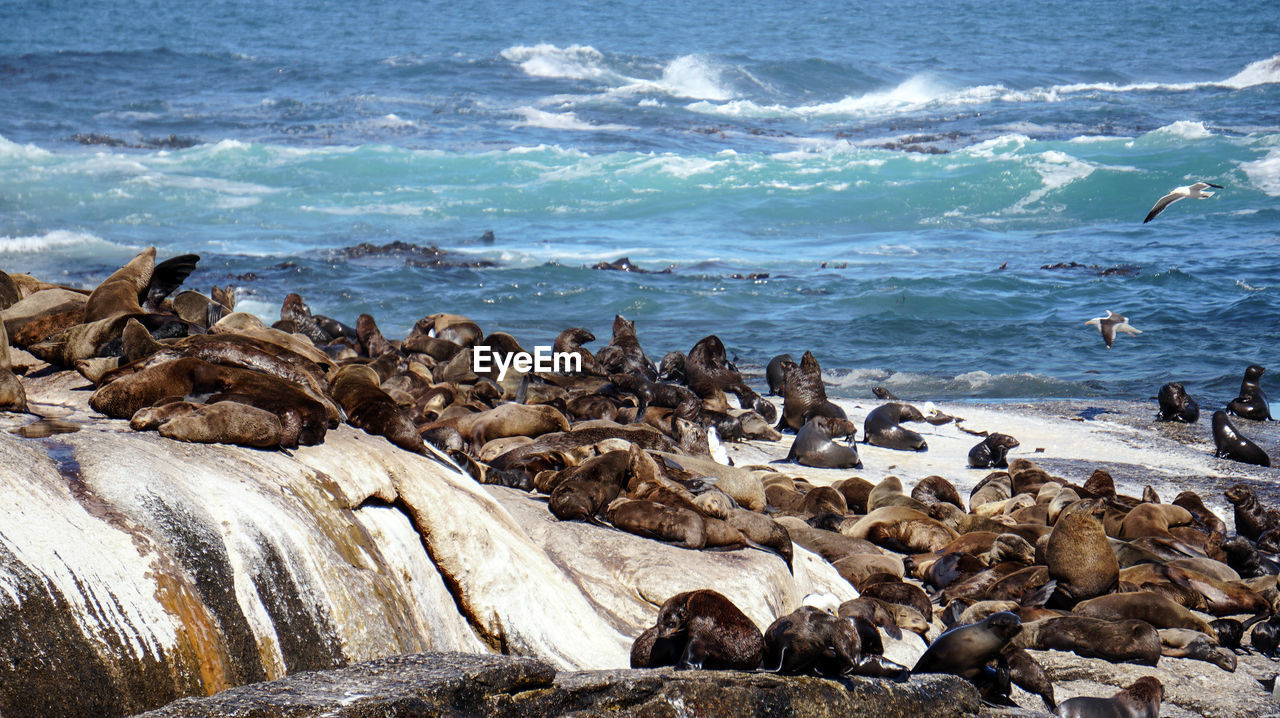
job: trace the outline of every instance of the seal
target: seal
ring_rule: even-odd
[[[1225,411],[1219,410],[1214,413],[1212,418],[1213,436],[1216,449],[1214,456],[1220,458],[1225,458],[1244,463],[1266,467],[1271,467],[1271,461],[1267,453],[1246,437],[1241,434],[1229,420]]]
[[[173,417],[158,426],[159,434],[167,438],[194,443],[223,443],[267,449],[280,447],[282,427],[276,415],[268,411],[235,401],[220,401],[214,403],[198,406],[193,410]]]
[[[924,417],[914,406],[892,402],[872,410],[867,416],[864,422],[864,442],[879,447],[907,451],[926,451],[928,447],[926,442],[920,434],[900,426],[901,422],[909,421],[914,422],[923,421]]]
[[[619,315],[615,315],[612,330],[612,336],[610,344],[600,349],[596,354],[597,363],[610,374],[634,374],[652,382],[657,381],[658,377],[655,367],[643,351],[637,339],[634,323]]]
[[[1062,512],[1047,539],[1045,555],[1050,577],[1057,581],[1057,588],[1049,602],[1050,607],[1069,608],[1079,602],[1106,594],[1117,585],[1119,574],[1119,565],[1103,525],[1094,514],[1101,511],[1103,506],[1101,500],[1086,500],[1094,503],[1075,502],[1081,508]]]
[[[606,507],[607,518],[614,527],[626,532],[645,537],[673,543],[689,549],[701,549],[707,545],[707,535],[705,523],[702,516],[696,512],[688,509],[670,506],[653,501],[635,500],[619,497]]]
[[[783,390],[784,402],[782,416],[777,427],[780,431],[787,428],[797,431],[812,417],[821,413],[825,415],[834,415],[844,418],[842,409],[828,402],[819,364],[811,352],[806,351],[798,367],[786,372]]]
[[[1280,526],[1280,511],[1264,506],[1259,500],[1254,490],[1244,483],[1237,483],[1230,486],[1224,493],[1225,497],[1234,506],[1234,517],[1237,534],[1255,542],[1265,533]]]
[[[117,270],[95,288],[84,305],[84,324],[125,314],[142,314],[143,310],[139,300],[148,288],[155,265],[156,248],[151,247],[140,252],[124,266]]]
[[[797,366],[789,354],[782,354],[774,357],[770,360],[766,368],[766,379],[769,395],[781,396],[784,386],[789,364],[792,369]]]
[[[856,450],[853,446],[839,444],[834,441],[836,435],[853,436],[857,427],[850,421],[821,416],[817,416],[809,420],[797,433],[785,461],[794,461],[805,466],[824,468],[845,468],[862,469],[863,465]]]
[[[1077,604],[1073,611],[1081,615],[1111,620],[1128,619],[1141,619],[1158,628],[1188,628],[1212,637],[1216,635],[1208,623],[1177,603],[1162,595],[1151,591],[1134,591],[1104,595]]]
[[[553,343],[553,351],[559,353],[571,353],[580,356],[581,366],[581,373],[602,376],[608,374],[597,362],[594,354],[581,345],[594,341],[597,337],[585,328],[568,328],[559,333]]]
[[[755,410],[768,421],[776,420],[776,409],[770,402],[764,399],[748,386],[737,369],[730,364],[722,341],[715,335],[710,335],[698,341],[691,349],[685,360],[685,374],[689,388],[705,400],[721,392],[730,392],[737,396],[741,407]]]
[[[977,623],[958,626],[943,633],[929,646],[912,669],[913,674],[940,673],[957,675],[974,682],[980,679],[988,663],[994,660],[1004,661],[1002,650],[1022,629],[1021,620],[1012,612],[997,612]]]
[[[1270,405],[1265,394],[1260,387],[1260,380],[1266,369],[1258,365],[1251,365],[1246,369],[1238,397],[1227,404],[1227,411],[1239,417],[1254,420],[1271,420]]]
[[[1163,699],[1163,688],[1158,678],[1147,676],[1138,679],[1129,686],[1108,698],[1081,696],[1074,697],[1062,702],[1054,713],[1060,718],[1158,718],[1161,703]]]
[[[963,510],[963,503],[955,486],[943,477],[935,475],[930,475],[919,480],[913,488],[910,497],[928,506],[941,502],[950,504]]]
[[[1187,423],[1195,423],[1199,417],[1199,404],[1187,394],[1182,384],[1174,382],[1164,384],[1159,391],[1157,397],[1159,408],[1156,421],[1169,421]]]
[[[672,664],[654,661],[676,655],[676,669],[705,669],[753,670],[760,666],[765,647],[763,635],[753,622],[725,596],[713,590],[703,589],[674,595],[661,605],[657,618],[652,648],[648,657],[638,655],[633,645],[632,667],[653,667]]]
[[[842,532],[848,537],[865,539],[895,552],[912,554],[934,552],[958,538],[958,533],[922,512],[905,507],[889,506],[873,510]]]
[[[347,423],[370,434],[383,437],[400,448],[419,454],[429,455],[416,427],[402,408],[381,388],[375,372],[366,365],[353,364],[345,366],[337,372],[331,381],[331,393],[347,414]]]
[[[1137,619],[1109,620],[1075,614],[1023,623],[1023,630],[1011,643],[1018,647],[1037,650],[1057,650],[1071,652],[1084,657],[1100,658],[1114,663],[1133,662],[1155,666],[1161,655],[1161,642],[1156,629],[1147,622]]]
[[[970,450],[968,454],[968,467],[973,468],[1008,468],[1008,462],[1005,456],[1009,450],[1020,445],[1017,439],[1007,434],[996,433],[990,435]]]
[[[857,625],[858,619],[837,617],[819,608],[811,606],[802,606],[795,611],[774,621],[765,632],[764,670],[790,675],[811,674],[822,676],[839,676],[852,674],[895,677],[904,680],[909,675],[906,667],[874,654],[863,655],[861,639],[862,632]]]

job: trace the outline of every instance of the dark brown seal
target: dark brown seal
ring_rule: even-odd
[[[166,438],[195,443],[221,443],[270,449],[280,447],[282,429],[279,419],[271,412],[235,401],[220,401],[212,404],[198,406],[195,410],[173,417],[158,426],[158,433]]]
[[[1137,679],[1129,686],[1108,698],[1080,696],[1068,699],[1060,704],[1054,714],[1060,718],[1158,718],[1163,697],[1163,688],[1158,678],[1148,676]]]
[[[622,531],[649,538],[675,543],[685,548],[700,549],[707,545],[706,527],[702,516],[692,510],[670,506],[652,501],[632,500],[620,497],[607,506],[606,515],[611,524]]]
[[[685,374],[689,388],[705,399],[717,392],[730,392],[737,396],[741,407],[757,411],[767,422],[776,419],[776,410],[772,404],[761,397],[745,383],[741,375],[729,362],[724,345],[716,335],[710,335],[698,341],[690,350],[685,360]]]
[[[788,675],[810,674],[824,676],[839,676],[853,674],[906,678],[908,672],[906,668],[879,655],[863,653],[860,630],[856,618],[834,616],[821,609],[810,606],[803,606],[792,613],[777,619],[769,626],[764,635],[765,644],[764,669]]]
[[[788,427],[797,431],[811,418],[819,413],[828,402],[819,364],[811,352],[806,351],[798,367],[786,373],[783,390],[784,402],[782,416],[777,428],[781,430]]]
[[[784,387],[786,375],[786,365],[796,366],[795,362],[789,354],[782,354],[772,358],[766,368],[766,379],[769,394],[780,396]]]
[[[375,372],[367,366],[355,364],[342,367],[331,380],[331,393],[346,412],[349,424],[370,434],[384,437],[393,444],[405,450],[417,453],[426,453],[422,438],[408,415],[380,386]]]
[[[1017,439],[1007,434],[996,433],[988,436],[981,442],[972,448],[968,454],[968,464],[970,468],[1008,468],[1009,464],[1006,457],[1007,451],[1020,445]]]
[[[1258,365],[1252,365],[1246,369],[1238,397],[1227,404],[1227,411],[1242,418],[1257,420],[1271,420],[1270,406],[1265,393],[1261,390],[1260,383],[1261,378],[1265,372],[1265,368]]]
[[[1233,505],[1236,530],[1239,535],[1255,541],[1264,533],[1273,529],[1280,528],[1280,511],[1264,506],[1259,500],[1254,490],[1244,483],[1235,483],[1223,492],[1227,500]]]
[[[910,421],[914,422],[923,421],[923,416],[918,409],[910,405],[892,402],[872,410],[867,416],[864,422],[864,442],[878,447],[908,451],[926,451],[928,447],[926,442],[920,434],[901,426],[901,422]]]
[[[794,461],[802,465],[823,468],[847,468],[862,469],[863,465],[855,448],[851,446],[839,444],[834,441],[835,436],[852,436],[857,427],[850,421],[820,416],[811,419],[799,430],[787,456],[785,461]]]
[[[1159,408],[1156,421],[1169,421],[1187,423],[1195,423],[1199,416],[1199,404],[1187,394],[1182,384],[1174,382],[1163,385],[1159,391],[1157,397]]]
[[[1019,647],[1038,650],[1056,650],[1072,652],[1080,656],[1099,658],[1114,662],[1135,662],[1147,665],[1156,665],[1161,655],[1161,643],[1156,628],[1145,621],[1137,619],[1110,620],[1082,615],[1068,615],[1025,623],[1023,631],[1014,639],[1013,644]]]
[[[643,646],[633,646],[631,667],[654,667],[673,664],[669,661],[674,655],[677,669],[709,669],[752,670],[759,667],[765,648],[763,636],[753,622],[725,596],[713,590],[703,589],[674,595],[660,607],[648,656],[644,655]]]
[[[612,325],[612,338],[610,344],[600,349],[596,355],[597,363],[609,374],[632,374],[640,376],[649,381],[657,381],[657,372],[653,364],[643,351],[637,339],[634,323],[617,314]]]
[[[1244,463],[1267,467],[1271,467],[1271,461],[1267,453],[1238,431],[1228,418],[1226,411],[1218,410],[1213,415],[1212,419],[1213,437],[1216,449],[1214,456],[1221,458],[1225,458]]]
[[[931,644],[912,669],[912,674],[941,673],[957,675],[972,681],[979,678],[989,662],[1001,658],[1003,649],[1022,629],[1021,622],[1015,614],[1008,612],[997,612],[977,623],[958,626],[943,633]]]

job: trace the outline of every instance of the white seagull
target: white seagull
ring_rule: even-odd
[[[1128,319],[1107,309],[1107,316],[1090,319],[1085,324],[1097,326],[1108,349],[1112,347],[1117,330],[1136,335],[1142,332],[1128,324]]]
[[[1215,192],[1205,191],[1209,188],[1223,189],[1222,186],[1205,182],[1197,182],[1191,185],[1178,187],[1158,200],[1142,223],[1148,223],[1172,203],[1185,198],[1205,199],[1213,196]]]

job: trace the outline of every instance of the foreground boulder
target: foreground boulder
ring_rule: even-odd
[[[147,718],[208,718],[228,716],[267,716],[357,718],[394,718],[425,715],[475,715],[535,718],[575,714],[628,716],[711,715],[724,718],[760,716],[840,716],[876,718],[927,715],[942,718],[977,715],[982,707],[975,689],[954,676],[921,676],[902,683],[856,678],[840,682],[817,678],[723,671],[623,670],[556,673],[547,663],[531,659],[440,653],[430,653],[383,659],[331,671],[302,673],[277,681],[236,688],[206,699],[185,699],[143,715]]]

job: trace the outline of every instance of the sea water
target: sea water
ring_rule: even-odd
[[[1280,366],[1280,4],[942,1],[893,3],[561,2],[169,2],[0,2],[0,269],[91,287],[143,247],[202,256],[193,287],[235,286],[240,308],[274,320],[285,293],[300,292],[314,311],[354,324],[357,314],[371,312],[389,337],[402,336],[421,316],[442,311],[469,315],[487,331],[508,330],[528,347],[548,343],[563,328],[585,326],[605,343],[615,313],[631,319],[652,359],[717,333],[742,369],[755,374],[776,353],[814,351],[837,395],[861,397],[874,385],[919,398],[1151,397],[1163,382],[1178,380],[1207,407],[1233,397],[1246,365]],[[1141,221],[1160,195],[1200,179],[1224,186],[1212,199],[1179,201],[1147,225]],[[1121,335],[1109,351],[1086,321],[1109,310],[1125,314],[1142,335]],[[354,253],[349,248],[395,242],[443,249],[439,263],[427,252]],[[646,273],[591,269],[625,256]]]

